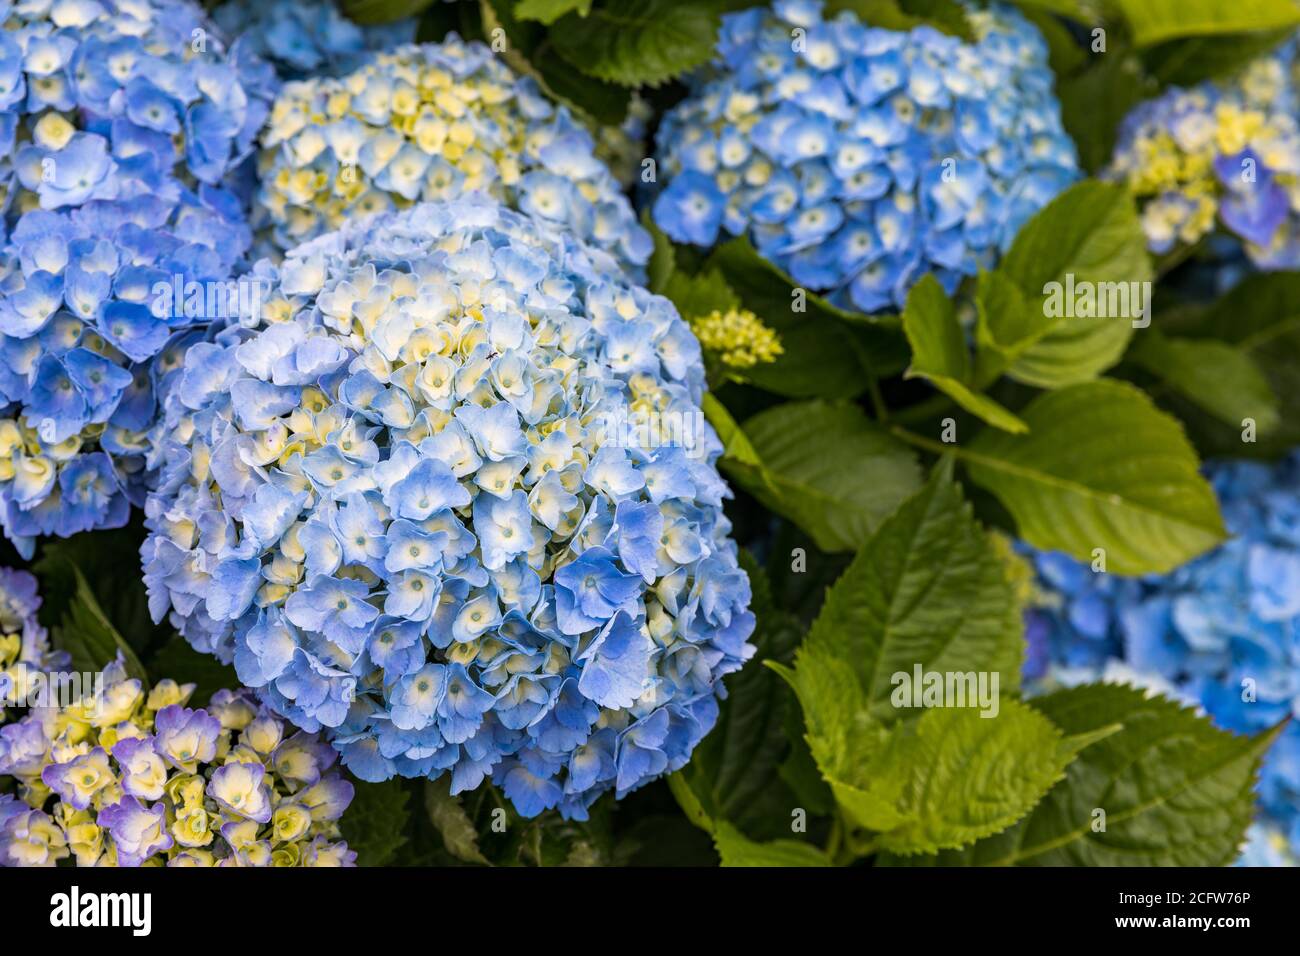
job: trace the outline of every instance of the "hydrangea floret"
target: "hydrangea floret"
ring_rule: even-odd
[[[66,666],[67,654],[51,647],[46,629],[38,622],[37,613],[41,604],[35,577],[29,572],[0,567],[0,724],[28,700],[32,674]]]
[[[666,114],[657,135],[661,192],[653,203],[654,222],[673,240],[709,248],[725,236],[748,236],[760,253],[805,287],[828,294],[835,304],[867,312],[901,308],[911,286],[924,274],[934,274],[951,293],[964,277],[993,264],[1024,222],[1079,175],[1074,145],[1063,130],[1044,39],[1028,21],[1006,6],[967,10],[974,43],[922,26],[905,33],[874,28],[848,10],[826,20],[820,0],[778,0],[772,6],[724,15],[714,62],[696,77],[690,96]]]
[[[668,300],[629,283],[611,256],[481,195],[366,219],[298,248],[282,265],[258,264],[275,293],[262,315],[191,348],[185,359],[165,476],[146,506],[145,577],[155,615],[166,613],[197,649],[233,661],[241,680],[305,730],[323,729],[361,779],[450,775],[453,793],[475,788],[489,775],[525,816],[553,807],[577,819],[604,790],[625,793],[682,765],[716,720],[720,678],[752,655],[750,590],[720,505],[729,492],[713,467],[722,445],[700,413],[704,382],[699,345]]]
[[[244,206],[233,188],[270,106],[270,70],[220,43],[197,6],[181,0],[40,0],[5,5],[0,43],[0,174],[7,241],[0,257],[0,526],[26,556],[37,536],[119,526],[126,522],[130,501],[140,503],[162,369],[151,362],[189,328],[212,317],[173,291],[224,284],[252,241]]]
[[[1234,238],[1253,266],[1268,270],[1300,268],[1300,66],[1297,62],[1297,39],[1292,39],[1273,52],[1254,61],[1229,80],[1207,82],[1191,89],[1175,87],[1135,108],[1124,121],[1108,175],[1125,183],[1138,201],[1149,248],[1158,255],[1181,255],[1218,230]]]
[[[1042,593],[1039,607],[1029,613],[1027,678],[1037,682],[1075,683],[1100,677],[1138,683],[1203,708],[1218,725],[1235,732],[1257,733],[1300,711],[1300,663],[1295,638],[1300,626],[1300,452],[1275,465],[1252,462],[1217,463],[1208,469],[1232,538],[1215,550],[1166,575],[1130,578],[1100,572],[1057,553],[1034,554]],[[1263,817],[1300,849],[1300,730],[1293,723],[1276,739],[1263,764],[1258,791]]]
[[[442,43],[406,46],[375,57],[358,71],[342,78],[318,78],[286,85],[274,106],[265,135],[259,205],[275,247],[283,250],[337,228],[351,218],[409,207],[416,202],[453,199],[471,191],[488,192],[512,207],[540,217],[613,254],[636,274],[648,260],[653,245],[608,167],[597,157],[591,133],[566,110],[547,101],[532,79],[517,77],[486,45],[450,35]]]
[[[120,660],[105,670],[103,689],[67,706],[34,708],[23,720],[0,727],[0,782],[15,781],[19,796],[0,795],[0,866],[51,866],[71,857],[78,866],[351,866],[356,857],[339,838],[338,821],[353,797],[353,786],[336,770],[337,753],[316,736],[297,731],[258,703],[248,690],[218,691],[206,709],[185,706],[195,687],[164,679],[149,689],[127,675]]]

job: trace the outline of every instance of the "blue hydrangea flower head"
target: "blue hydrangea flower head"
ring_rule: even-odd
[[[489,775],[527,817],[552,807],[578,819],[604,790],[622,794],[682,765],[716,719],[720,680],[752,654],[750,592],[720,505],[729,492],[713,467],[722,447],[699,413],[704,388],[699,346],[668,300],[627,282],[614,257],[481,195],[366,219],[293,250],[282,265],[258,264],[273,290],[262,315],[189,349],[179,383],[165,473],[146,506],[145,577],[155,615],[167,613],[195,647],[229,661],[275,710],[309,731],[322,728],[353,772],[365,780],[450,775],[453,792],[474,789]]]
[[[270,107],[273,76],[237,46],[227,51],[195,5],[179,0],[41,0],[6,6],[0,38],[0,104],[8,133],[0,139],[0,179],[6,240],[0,254],[0,525],[25,555],[37,536],[120,526],[142,494],[159,389],[168,369],[166,356],[209,311],[185,306],[185,289],[224,283],[252,241],[240,194],[256,135]]]
[[[196,685],[163,680],[147,690],[138,679],[128,678],[120,659],[105,670],[102,685],[0,728],[0,780],[16,784],[17,796],[0,795],[0,866],[52,866],[69,857],[79,866],[352,866],[356,856],[339,837],[338,821],[352,799],[354,788],[337,769],[337,753],[316,736],[298,731],[257,702],[250,690],[218,691],[204,710],[185,706]]]
[[[295,79],[323,75],[335,76],[355,70],[374,52],[414,42],[417,22],[413,17],[381,25],[361,26],[341,15],[334,0],[227,0],[213,11],[213,19],[228,37],[238,37],[261,59],[272,64],[283,79]]]
[[[287,84],[275,104],[265,133],[259,208],[273,247],[282,251],[341,226],[347,219],[428,201],[453,199],[469,191],[487,191],[510,206],[549,221],[615,256],[636,275],[649,258],[652,243],[612,174],[596,152],[591,133],[566,110],[547,102],[531,79],[517,77],[481,42],[464,42],[453,34],[441,43],[406,46],[371,59],[358,71],[340,79],[322,78]]]
[[[933,273],[951,293],[964,277],[992,265],[1024,222],[1079,175],[1075,150],[1062,126],[1044,39],[1028,21],[1006,6],[967,11],[975,41],[971,44],[923,26],[906,33],[874,28],[847,11],[825,20],[819,0],[781,0],[771,6],[725,15],[714,61],[695,78],[691,94],[666,115],[657,132],[660,191],[652,206],[654,221],[674,241],[708,247],[728,236],[748,236],[760,253],[806,287],[825,293],[838,305],[866,312],[900,308],[915,280]]]
[[[1227,80],[1207,82],[1191,89],[1174,87],[1135,108],[1125,120],[1107,175],[1126,184],[1138,200],[1150,250],[1161,255],[1182,253],[1212,234],[1228,235],[1256,268],[1271,270],[1300,268],[1300,64],[1297,60],[1297,41],[1294,37],[1271,53],[1255,60]]]
[[[1099,572],[1057,553],[1034,553],[1043,600],[1029,615],[1027,681],[1070,683],[1101,677],[1152,687],[1205,710],[1218,725],[1235,732],[1256,733],[1300,712],[1300,658],[1295,637],[1300,631],[1300,456],[1299,452],[1276,465],[1233,461],[1208,467],[1232,538],[1215,550],[1166,575],[1132,579]],[[1265,759],[1258,790],[1263,822],[1290,839],[1293,857],[1300,846],[1300,729],[1293,723],[1278,738]]]

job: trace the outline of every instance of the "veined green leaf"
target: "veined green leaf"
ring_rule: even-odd
[[[1130,351],[1130,357],[1192,402],[1230,426],[1239,429],[1246,418],[1254,419],[1260,432],[1267,434],[1278,424],[1280,416],[1277,398],[1262,370],[1250,355],[1238,347],[1214,340],[1167,337],[1148,329]]]
[[[578,70],[596,78],[626,86],[656,86],[708,61],[712,55],[718,24],[718,4],[706,2],[685,5],[666,0],[605,0],[601,5],[593,7],[585,17],[570,13],[553,25],[551,39],[562,56]]]
[[[963,332],[952,303],[937,280],[931,275],[925,275],[910,291],[903,316],[903,328],[913,352],[913,359],[905,377],[923,377],[965,409],[990,424],[1011,432],[1024,432],[1028,428],[1018,417],[995,401],[979,393],[973,387],[971,362]]]
[[[1198,471],[1198,459],[1178,422],[1158,409],[1140,389],[1111,379],[1075,385],[1039,396],[1020,413],[1032,431],[1019,437],[988,429],[978,435],[964,456],[972,480],[994,494],[1016,519],[1021,537],[1039,549],[1064,551],[1081,560],[1093,560],[1093,549],[1104,548],[1108,571],[1124,574],[1165,572],[1217,545],[1227,537],[1214,493]]]
[[[477,833],[472,822],[462,806],[459,797],[450,794],[450,776],[446,775],[442,779],[425,781],[424,796],[425,809],[431,821],[442,837],[447,850],[453,856],[465,862],[484,864],[490,863],[479,850]]]
[[[585,17],[590,11],[593,0],[519,0],[515,7],[515,17],[521,20],[533,20],[549,25],[569,13],[574,13]]]
[[[1131,26],[1135,42],[1141,47],[1177,37],[1229,34],[1260,30],[1293,28],[1300,24],[1300,7],[1292,0],[1234,0],[1230,4],[1217,0],[1112,0]]]
[[[1053,389],[1094,378],[1120,360],[1143,310],[1149,309],[1149,285],[1152,275],[1143,232],[1130,196],[1122,186],[1085,180],[1060,195],[1024,225],[996,272],[981,275],[978,291],[978,383],[987,383],[1002,372],[1026,384]],[[1083,296],[1091,294],[1093,305],[1090,310]]]
[[[886,723],[910,715],[892,705],[893,675],[914,670],[997,673],[1001,693],[1017,690],[1023,650],[1022,614],[1002,559],[989,535],[978,526],[947,468],[939,467],[926,485],[881,524],[830,591],[799,655],[800,668],[813,658],[830,657],[850,663],[873,719]]]
[[[379,783],[355,782],[353,799],[339,823],[342,834],[350,849],[357,853],[357,863],[361,866],[383,866],[388,865],[397,851],[406,841],[407,805],[409,797],[404,781],[399,778]]]
[[[1010,829],[959,852],[918,860],[881,860],[891,862],[950,865],[1111,866],[1220,866],[1235,858],[1253,815],[1255,780],[1261,758],[1281,728],[1253,737],[1240,737],[1215,728],[1207,718],[1170,701],[1121,684],[1094,684],[1057,692],[1033,701],[1034,706],[1068,734],[1085,734],[1107,726],[1120,725],[1121,729],[1084,750],[1067,770],[1067,778],[1055,787],[1029,817]]]
[[[100,672],[121,654],[128,676],[147,683],[148,675],[137,654],[108,619],[79,567],[65,558],[53,558],[42,562],[37,568],[43,577],[56,576],[71,583],[71,588],[64,588],[71,596],[60,623],[54,628],[54,644],[70,654],[72,670],[79,672]]]
[[[760,413],[744,423],[743,432],[758,462],[747,463],[739,458],[723,458],[722,468],[739,484],[774,511],[787,517],[813,536],[819,548],[826,551],[852,550],[861,544],[890,511],[921,484],[921,475],[913,452],[853,406],[814,401],[785,403]]]
[[[715,843],[724,867],[824,867],[832,865],[823,851],[813,845],[788,839],[762,843],[750,840],[734,827],[725,821],[719,821],[714,831]]]

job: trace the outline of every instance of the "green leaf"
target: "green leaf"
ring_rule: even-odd
[[[764,843],[754,842],[725,821],[718,821],[714,832],[716,846],[724,867],[827,867],[833,864],[819,848],[809,844],[787,839]]]
[[[733,290],[739,295],[744,305],[780,335],[784,353],[775,362],[746,369],[746,379],[761,388],[791,397],[851,398],[865,391],[871,375],[882,378],[900,372],[907,362],[907,347],[896,316],[872,317],[840,309],[810,291],[802,289],[774,265],[761,258],[746,239],[733,239],[717,247],[708,264],[718,267]]]
[[[1036,27],[1048,45],[1049,63],[1057,78],[1058,96],[1062,81],[1067,77],[1083,69],[1089,55],[1064,22],[1057,16],[1040,8],[1025,0],[1021,0],[1020,13]]]
[[[352,802],[339,821],[342,834],[350,849],[357,852],[357,865],[375,867],[388,865],[398,850],[407,841],[404,834],[409,815],[407,807],[409,795],[401,778],[380,783],[354,781],[355,792]]]
[[[648,289],[657,294],[666,295],[667,286],[676,269],[676,254],[673,244],[654,222],[647,207],[642,212],[640,219],[643,226],[650,233],[653,243],[652,255],[647,267]]]
[[[106,616],[79,567],[68,560],[56,555],[42,560],[35,568],[44,580],[61,579],[63,592],[71,594],[59,624],[54,630],[54,645],[70,653],[72,670],[78,672],[100,672],[121,653],[128,676],[148,683],[147,672],[131,645],[126,642]]]
[[[1073,186],[1034,216],[1020,232],[995,273],[981,275],[978,290],[979,382],[987,382],[1003,372],[1015,380],[1038,387],[1057,388],[1094,378],[1120,360],[1132,334],[1139,299],[1148,309],[1151,272],[1144,234],[1130,196],[1122,186],[1089,180]],[[1074,290],[1094,290],[1097,308],[1113,314],[1073,317],[1066,309],[1074,306]]]
[[[1300,7],[1292,0],[1234,0],[1228,4],[1221,0],[1112,0],[1131,26],[1135,42],[1141,47],[1178,37],[1219,35],[1262,30],[1293,28],[1300,24]]]
[[[758,470],[761,477],[762,464],[757,453],[741,428],[728,411],[712,392],[706,392],[702,400],[701,409],[709,423],[717,433],[724,449],[724,457],[739,466]]]
[[[1065,739],[1048,718],[1016,700],[1003,700],[996,716],[987,718],[971,708],[928,708],[917,721],[896,725],[887,743],[868,764],[845,767],[854,773],[842,788],[831,782],[847,811],[865,828],[882,831],[877,845],[894,853],[932,853],[941,848],[957,848],[1003,830],[1024,816],[1063,775],[1066,767],[1085,740]]]
[[[591,10],[592,0],[519,0],[514,11],[517,18],[523,20],[533,20],[549,25],[569,13],[576,13],[580,16],[586,16]]]
[[[388,23],[418,15],[435,0],[342,0],[341,5],[343,12],[348,18],[361,25],[375,25]]]
[[[726,699],[721,702],[717,723],[692,754],[691,762],[673,778],[682,777],[707,817],[726,819],[751,836],[768,838],[787,832],[791,810],[800,803],[781,777],[781,767],[792,749],[786,730],[788,711],[794,708],[790,690],[777,675],[759,663],[765,659],[789,663],[805,631],[799,621],[773,604],[765,573],[747,552],[741,551],[741,564],[750,578],[753,595],[750,608],[758,620],[751,640],[757,649],[753,659],[744,669],[725,678]]]
[[[1130,350],[1129,357],[1195,404],[1230,426],[1240,428],[1244,419],[1253,417],[1261,433],[1269,433],[1279,423],[1280,415],[1277,399],[1263,371],[1250,355],[1238,347],[1214,340],[1167,337],[1149,329]]]
[[[939,467],[926,485],[885,520],[831,589],[798,657],[800,671],[818,659],[833,658],[850,663],[871,717],[884,724],[913,713],[891,704],[892,675],[914,671],[997,673],[1001,692],[1013,692],[1018,687],[1023,645],[1023,617],[1002,559],[991,538],[975,521],[947,467]]]
[[[87,582],[93,582],[95,597],[106,618],[143,661],[152,647],[164,644],[174,636],[174,629],[167,625],[155,625],[149,612],[147,592],[141,580],[139,546],[145,532],[136,515],[126,527],[78,535],[65,539],[53,539],[43,542],[40,559],[33,568],[42,578],[42,620],[50,627],[55,625],[75,594],[76,580],[67,565],[75,565]]]
[[[1063,124],[1078,148],[1082,167],[1090,173],[1096,174],[1111,161],[1122,120],[1151,90],[1136,58],[1120,48],[1103,53],[1087,53],[1093,60],[1087,67],[1060,79],[1057,86]]]
[[[1143,392],[1131,385],[1109,379],[1072,386],[1041,395],[1020,412],[1032,431],[1019,437],[988,429],[977,436],[964,457],[972,480],[994,494],[1016,519],[1021,538],[1039,549],[1064,551],[1081,560],[1091,561],[1095,547],[1105,549],[1108,571],[1124,574],[1163,573],[1215,546],[1227,537],[1212,488],[1198,473],[1198,460],[1178,421],[1158,410]]]
[[[593,7],[585,17],[571,14],[558,21],[552,28],[551,38],[561,56],[579,71],[602,80],[626,86],[657,86],[707,62],[711,57],[719,23],[718,4],[707,2],[684,5],[668,0],[606,0],[599,6]]]
[[[711,834],[714,830],[714,820],[712,814],[705,806],[705,794],[697,794],[687,771],[678,771],[667,778],[668,786],[688,820],[697,827]]]
[[[952,398],[963,408],[992,425],[1013,432],[1024,432],[1028,428],[1019,418],[995,401],[973,390],[971,363],[963,331],[952,303],[937,280],[931,275],[925,275],[913,288],[908,296],[903,318],[903,328],[913,352],[913,360],[904,377],[923,377]]]
[[[715,268],[709,268],[696,277],[679,270],[675,271],[667,278],[663,294],[673,302],[682,318],[687,321],[710,314],[715,310],[725,312],[740,306],[740,300],[728,285],[721,273]]]
[[[564,18],[555,26],[548,28],[536,22],[517,19],[512,4],[514,0],[480,0],[479,8],[485,38],[491,38],[493,30],[499,27],[505,34],[506,44],[499,54],[515,72],[533,77],[546,92],[572,106],[582,115],[601,124],[617,125],[624,119],[631,94],[627,88],[600,81],[578,71],[557,52],[555,40],[556,34],[570,18],[577,20],[576,15]]]
[[[1266,54],[1285,40],[1291,34],[1289,28],[1232,35],[1221,35],[1176,40],[1160,44],[1143,51],[1148,70],[1164,85],[1192,86],[1207,80],[1224,77],[1237,71],[1254,59]]]
[[[1056,14],[1080,22],[1087,22],[1093,17],[1089,10],[1089,0],[1015,0],[1019,6],[1040,10],[1047,13]]]
[[[856,406],[813,401],[785,403],[760,413],[747,421],[742,430],[759,462],[755,465],[725,457],[721,463],[725,471],[766,506],[794,522],[814,537],[818,547],[826,551],[852,550],[862,544],[890,511],[922,483],[914,453],[869,418]]]
[[[1193,314],[1189,321],[1177,323],[1170,331],[1186,337],[1220,340],[1240,349],[1258,365],[1280,403],[1280,417],[1272,432],[1255,444],[1243,446],[1240,420],[1229,429],[1212,422],[1200,437],[1207,450],[1219,455],[1239,456],[1248,453],[1268,456],[1281,454],[1300,444],[1300,272],[1276,272],[1249,276],[1214,304]]]
[[[450,774],[438,779],[425,781],[424,802],[429,818],[442,837],[447,851],[459,860],[486,865],[490,863],[479,849],[477,833],[473,824],[463,807],[459,797],[450,794]]]
[[[927,25],[968,40],[972,39],[971,25],[961,5],[953,0],[828,0],[824,9],[824,18],[829,19],[845,9],[854,12],[864,24],[874,27],[899,31],[907,31],[922,25]]]
[[[193,683],[197,686],[190,700],[190,706],[205,706],[217,690],[238,688],[241,684],[233,668],[223,664],[210,654],[201,654],[194,650],[183,637],[175,634],[149,661],[150,671],[159,679],[171,678],[181,684]]]
[[[1094,684],[1057,692],[1034,700],[1032,705],[1068,734],[1085,734],[1116,723],[1123,729],[1083,751],[1069,768],[1066,776],[1025,821],[960,853],[947,853],[920,862],[944,865],[1123,866],[1220,866],[1231,862],[1237,854],[1254,811],[1254,784],[1261,759],[1281,727],[1254,737],[1240,737],[1215,728],[1207,718],[1162,697],[1149,697],[1136,688],[1114,684]]]

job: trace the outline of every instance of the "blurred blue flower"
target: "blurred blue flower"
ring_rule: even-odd
[[[1150,250],[1162,256],[1188,250],[1207,237],[1230,238],[1224,258],[1245,255],[1255,267],[1269,271],[1300,268],[1300,75],[1299,41],[1294,36],[1227,77],[1190,88],[1171,87],[1156,98],[1137,105],[1124,120],[1107,175],[1125,183],[1137,199]]]
[[[355,70],[371,53],[414,42],[417,18],[408,18],[385,24],[366,26],[357,25],[340,13],[334,0],[227,0],[213,10],[213,19],[227,36],[240,39],[259,58],[272,64],[281,77],[289,80],[322,75],[335,76]]]
[[[1080,175],[1074,149],[1062,126],[1044,39],[1032,25],[1008,7],[966,8],[975,41],[970,44],[923,26],[903,34],[865,25],[850,11],[824,21],[820,0],[787,1],[724,16],[714,61],[694,78],[690,96],[667,113],[656,136],[662,186],[651,207],[656,224],[674,241],[709,247],[728,235],[747,236],[762,255],[836,304],[865,312],[901,308],[911,285],[926,273],[935,274],[951,293],[962,278],[992,265],[1026,220]]]
[[[1237,733],[1256,733],[1300,712],[1300,497],[1300,452],[1275,465],[1252,462],[1223,462],[1207,468],[1233,538],[1215,550],[1166,575],[1131,579],[1097,572],[1059,553],[1032,553],[1042,593],[1039,605],[1029,613],[1027,632],[1030,650],[1024,675],[1028,681],[1074,683],[1102,676],[1151,686],[1205,710],[1218,725]],[[1264,823],[1289,837],[1293,856],[1300,843],[1300,728],[1293,722],[1279,737],[1266,758],[1257,790]]]

